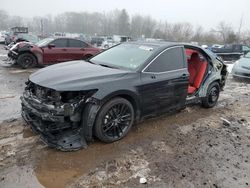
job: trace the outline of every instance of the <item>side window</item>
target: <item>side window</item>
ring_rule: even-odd
[[[67,47],[67,39],[55,39],[57,40],[50,42],[55,45],[55,47],[61,48],[66,47]]]
[[[145,72],[162,72],[175,70],[184,68],[184,63],[183,48],[181,47],[177,47],[175,48],[171,48],[169,49],[164,52],[152,62],[146,70]]]
[[[86,48],[88,46],[85,42],[78,40],[70,39],[69,42],[69,47],[76,48]]]
[[[242,51],[241,50],[241,46],[240,45],[236,45],[235,47],[235,51],[238,52]]]

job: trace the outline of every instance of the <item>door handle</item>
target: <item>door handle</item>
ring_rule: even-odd
[[[182,74],[181,78],[185,79],[186,78],[188,77],[188,74]]]
[[[62,49],[62,51],[67,51],[67,49]]]

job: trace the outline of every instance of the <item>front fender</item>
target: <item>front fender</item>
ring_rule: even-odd
[[[88,141],[92,141],[93,137],[93,129],[97,115],[103,104],[104,104],[108,101],[116,97],[122,97],[130,101],[134,107],[136,115],[135,120],[137,122],[139,122],[140,116],[140,98],[138,95],[131,91],[127,90],[120,90],[109,94],[101,99],[97,99],[92,96],[86,101],[86,106],[84,107],[82,119],[81,123],[83,128],[81,133],[86,140]]]

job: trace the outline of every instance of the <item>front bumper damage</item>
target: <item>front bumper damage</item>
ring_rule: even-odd
[[[40,135],[42,140],[49,146],[64,151],[71,151],[80,149],[88,147],[86,141],[90,141],[92,138],[92,129],[94,122],[95,117],[99,108],[99,106],[96,101],[86,97],[78,101],[79,102],[66,103],[58,107],[58,106],[47,104],[38,99],[33,93],[26,89],[21,99],[22,105],[22,117],[32,129],[36,133]],[[64,109],[67,108],[67,111]],[[91,114],[89,113],[91,110]]]
[[[16,60],[18,56],[18,53],[16,51],[10,50],[9,50],[8,55],[8,57],[12,59],[12,60]]]

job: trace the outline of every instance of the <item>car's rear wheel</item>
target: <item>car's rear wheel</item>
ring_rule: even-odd
[[[202,106],[206,108],[210,108],[214,107],[217,103],[219,97],[220,91],[220,87],[218,83],[219,82],[215,82],[211,84],[208,88],[206,97],[202,99]]]
[[[17,61],[17,62],[23,69],[30,68],[31,68],[37,65],[37,62],[35,57],[33,57],[35,56],[29,53],[25,53],[20,55],[19,54]]]
[[[96,122],[95,125],[95,136],[97,136],[101,141],[109,143],[112,142],[119,140],[125,136],[129,131],[133,124],[134,120],[134,110],[132,104],[127,100],[123,98],[115,98],[103,105],[103,106],[97,116]]]

